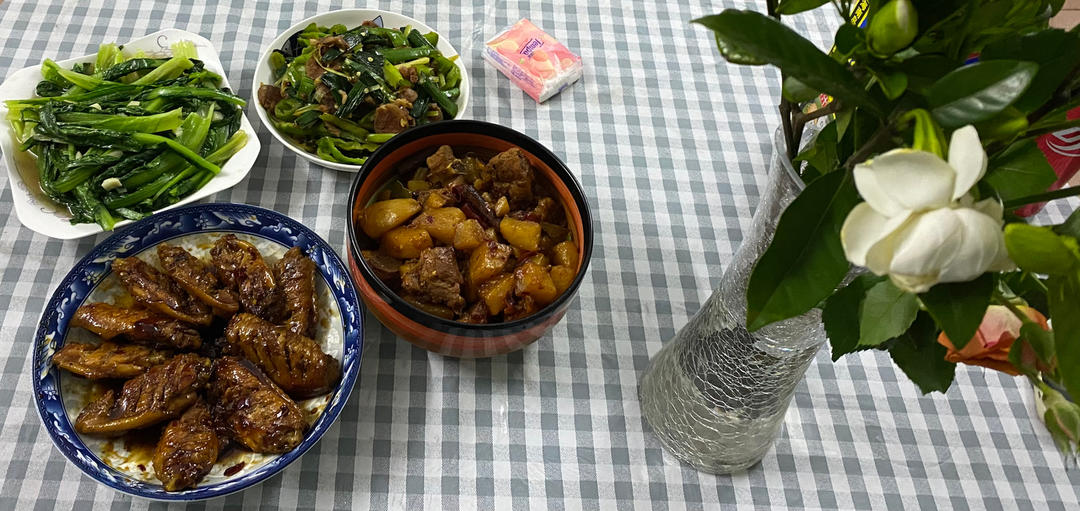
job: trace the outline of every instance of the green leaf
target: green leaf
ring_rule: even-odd
[[[786,15],[790,15],[814,9],[828,2],[830,0],[781,0],[776,9],[777,13]]]
[[[1067,276],[1053,276],[1047,282],[1049,290],[1050,314],[1053,321],[1055,348],[1058,370],[1062,382],[1071,396],[1080,396],[1080,312],[1080,273],[1075,272]]]
[[[816,98],[818,93],[804,84],[800,81],[793,77],[788,76],[784,78],[782,88],[782,94],[784,98],[796,104],[806,102]]]
[[[934,115],[944,127],[953,128],[988,119],[999,113],[1018,99],[1027,90],[1039,68],[1037,64],[1030,62],[1007,60],[996,60],[976,63],[959,68],[947,74],[925,91]]]
[[[811,166],[815,168],[821,175],[829,172],[836,168],[839,164],[837,153],[837,124],[835,121],[830,123],[817,134],[813,142],[795,157],[794,161],[805,161]]]
[[[737,55],[749,57],[779,67],[785,76],[793,76],[811,88],[828,94],[849,104],[862,106],[882,116],[882,109],[867,93],[861,84],[845,66],[828,57],[813,44],[791,29],[776,20],[756,12],[728,9],[719,14],[693,20],[715,31],[718,43],[726,46]]]
[[[1051,228],[1021,223],[1010,223],[1004,229],[1005,244],[1011,259],[1021,268],[1030,272],[1052,275],[1062,275],[1074,271],[1080,261],[1080,249],[1075,238],[1057,235]]]
[[[1058,29],[1046,29],[1034,33],[1010,38],[990,44],[983,51],[980,58],[985,61],[1004,59],[1036,62],[1039,66],[1039,70],[1028,90],[1016,102],[1014,106],[1024,112],[1032,112],[1044,104],[1067,76],[1080,62],[1080,34],[1074,34]]]
[[[1057,176],[1034,139],[1025,139],[1016,142],[990,160],[984,182],[992,186],[1003,202],[1013,199],[1045,192],[1056,181]]]
[[[715,33],[715,40],[718,48],[724,58],[729,62],[740,65],[765,65],[767,62],[754,56],[751,52],[726,39],[721,37],[719,33]]]
[[[838,138],[843,139],[854,117],[854,109],[843,109],[836,114],[836,118],[834,122],[836,124],[837,134]]]
[[[1075,128],[1080,127],[1080,118],[1076,118],[1072,119],[1066,119],[1058,122],[1048,123],[1040,122],[1041,127],[1037,129],[1029,128],[1025,130],[1025,134],[1033,134],[1037,131],[1044,133],[1053,133],[1068,130]]]
[[[1030,306],[1041,311],[1048,311],[1047,290],[1045,283],[1036,275],[1026,271],[1016,271],[999,274],[998,284],[1003,287],[1002,292],[1007,297],[1015,296],[1025,301]]]
[[[1018,371],[1023,374],[1031,376],[1035,376],[1038,372],[1037,362],[1036,357],[1032,356],[1034,353],[1032,346],[1028,338],[1021,333],[1020,337],[1016,339],[1010,348],[1007,359],[1010,364]]]
[[[936,342],[937,332],[933,320],[924,314],[920,314],[918,319],[909,330],[899,337],[889,350],[891,357],[896,364],[920,389],[925,394],[936,391],[944,393],[952,383],[955,375],[955,364],[944,359],[948,349]]]
[[[865,46],[864,37],[864,33],[861,28],[849,23],[843,23],[837,30],[834,37],[834,46],[836,55],[845,58],[849,56],[853,53],[861,46]]]
[[[889,100],[893,100],[899,97],[906,91],[908,83],[907,75],[902,72],[895,72],[882,71],[873,73],[877,81],[879,86],[884,94]]]
[[[921,93],[955,68],[955,63],[950,59],[941,55],[923,54],[906,60],[898,65],[898,69],[904,72],[908,76],[908,88]]]
[[[867,274],[858,277],[828,298],[823,309],[822,316],[823,323],[831,345],[832,360],[836,361],[842,356],[863,349],[859,346],[860,330],[860,309],[867,290],[885,278]]]
[[[1044,364],[1048,365],[1053,358],[1055,351],[1055,345],[1053,332],[1045,329],[1040,325],[1032,321],[1028,318],[1022,318],[1024,322],[1021,328],[1020,333],[1021,338],[1028,343],[1035,354]],[[1015,343],[1013,349],[1017,349]]]
[[[793,317],[808,311],[830,295],[848,272],[850,266],[844,255],[839,233],[846,216],[859,200],[850,172],[832,172],[813,181],[782,213],[774,238],[755,266],[750,276],[747,293],[747,324],[749,330],[756,330],[773,322]]]
[[[1068,115],[1072,110],[1080,105],[1080,93],[1062,105],[1059,106],[1036,121],[1029,126],[1029,132],[1050,129],[1056,131],[1058,126],[1068,122],[1069,120]]]
[[[926,309],[937,323],[944,331],[957,350],[962,349],[975,334],[988,308],[994,288],[994,280],[992,274],[985,274],[970,282],[938,284],[919,296]]]
[[[1010,106],[995,116],[987,120],[978,122],[975,126],[984,145],[989,145],[996,142],[1010,142],[1016,139],[1019,134],[1027,130],[1029,126],[1026,114],[1014,106]]]
[[[876,346],[888,340],[899,336],[909,329],[915,319],[919,309],[918,300],[915,295],[899,289],[890,280],[882,280],[868,290],[861,305],[859,315],[859,326],[860,334],[858,344],[862,346]]]
[[[1080,240],[1080,209],[1077,209],[1061,224],[1053,228],[1055,232],[1061,235],[1070,236],[1079,240]]]

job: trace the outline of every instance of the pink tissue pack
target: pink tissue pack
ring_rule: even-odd
[[[483,54],[484,59],[499,70],[520,88],[539,103],[547,100],[578,80],[582,76],[583,68],[580,57],[572,52],[564,45],[526,19],[522,19],[510,27],[502,31],[486,43]]]

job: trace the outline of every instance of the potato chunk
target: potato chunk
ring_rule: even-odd
[[[542,253],[534,253],[522,261],[526,260],[533,262],[539,265],[544,268],[547,268],[551,266],[551,262],[549,258],[546,254]]]
[[[573,241],[564,241],[555,245],[552,249],[552,260],[555,265],[561,265],[575,268],[578,264],[578,253],[576,245]]]
[[[500,232],[507,241],[511,245],[522,250],[531,251],[536,251],[538,248],[542,229],[539,223],[526,220],[519,220],[509,217],[504,217],[500,223]]]
[[[559,265],[551,267],[550,274],[551,278],[555,286],[557,293],[560,295],[568,289],[576,276],[576,272],[571,266]]]
[[[420,215],[410,224],[413,227],[421,228],[427,231],[432,238],[441,243],[450,244],[454,242],[456,232],[458,225],[465,221],[465,215],[461,209],[454,207],[447,207],[430,210]]]
[[[514,289],[515,279],[513,275],[504,273],[496,277],[481,285],[479,293],[491,315],[495,315],[501,313],[506,306],[506,299]]]
[[[453,198],[450,191],[444,188],[440,188],[418,193],[418,200],[422,205],[424,211],[428,211],[448,206],[454,204]]]
[[[472,289],[478,289],[479,285],[491,279],[503,271],[511,253],[510,247],[493,241],[490,241],[482,244],[473,251],[470,257],[467,274],[468,283]]]
[[[426,230],[413,227],[397,227],[384,234],[381,240],[381,249],[385,254],[398,259],[411,259],[418,258],[423,250],[433,246],[433,241]]]
[[[558,295],[558,292],[550,274],[546,271],[544,267],[532,261],[525,261],[514,271],[515,281],[515,294],[519,296],[530,296],[538,305],[543,306],[553,302]]]
[[[407,221],[421,209],[419,204],[415,199],[392,199],[376,202],[365,208],[361,222],[361,228],[370,238],[377,239],[390,230],[401,225]]]
[[[471,252],[487,239],[486,233],[477,220],[473,219],[468,219],[456,226],[453,241],[454,248],[465,252]]]

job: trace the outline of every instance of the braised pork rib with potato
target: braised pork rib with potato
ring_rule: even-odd
[[[360,214],[357,225],[379,248],[360,251],[369,268],[405,301],[423,311],[442,318],[467,323],[492,323],[525,318],[551,303],[570,287],[577,275],[578,249],[567,223],[565,211],[548,184],[538,177],[525,153],[516,147],[494,155],[486,162],[471,153],[459,158],[450,146],[440,146],[410,178],[390,183]]]

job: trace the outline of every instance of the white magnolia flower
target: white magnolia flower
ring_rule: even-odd
[[[841,231],[841,240],[847,259],[854,264],[866,267],[877,275],[887,275],[899,288],[916,293],[925,292],[938,282],[967,282],[988,271],[1002,271],[1015,267],[1008,257],[1002,230],[1003,208],[996,199],[988,199],[975,203],[968,192],[985,174],[988,161],[975,128],[966,126],[953,132],[949,148],[948,163],[933,153],[910,149],[895,149],[855,167],[854,176],[857,189],[866,202],[858,204],[847,217]]]

